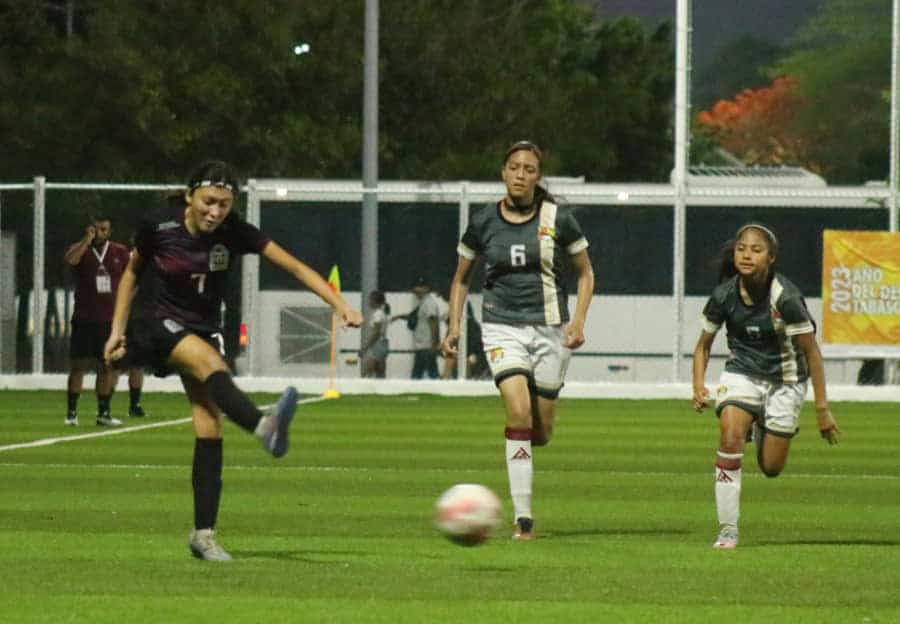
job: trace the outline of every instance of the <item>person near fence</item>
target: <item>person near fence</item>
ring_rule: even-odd
[[[539,183],[541,176],[541,151],[534,143],[523,141],[511,145],[502,159],[501,176],[506,188],[506,197],[474,214],[457,248],[459,259],[451,285],[448,332],[441,346],[445,355],[456,356],[460,332],[461,315],[477,259],[485,258],[482,322],[483,348],[506,408],[505,455],[515,522],[514,539],[529,540],[535,537],[532,511],[533,447],[547,445],[552,435],[559,395],[572,351],[585,343],[584,326],[594,287],[594,276],[584,235],[571,210],[559,204]],[[568,264],[577,277],[577,296],[573,317],[569,319],[568,300],[562,278]]]
[[[255,405],[235,384],[222,352],[221,306],[229,268],[237,254],[257,253],[287,272],[330,305],[345,326],[360,326],[361,314],[349,306],[340,294],[330,289],[324,279],[235,212],[234,203],[239,191],[238,176],[230,165],[220,161],[205,161],[190,174],[181,206],[168,206],[144,221],[137,232],[135,249],[122,277],[110,333],[104,349],[106,361],[145,365],[159,377],[178,372],[191,408],[195,441],[192,478],[194,497],[194,528],[189,539],[190,552],[196,557],[216,562],[232,559],[214,538],[222,484],[222,415],[259,438],[265,450],[276,458],[287,453],[289,427],[299,398],[296,388],[287,387],[273,408],[266,410]],[[153,295],[144,304],[151,307],[129,321],[135,288],[143,288],[150,281]]]
[[[408,328],[412,333],[413,340],[414,358],[411,374],[411,379],[421,379],[426,376],[434,380],[439,377],[437,358],[440,351],[440,305],[429,284],[424,277],[419,277],[413,286],[412,291],[416,300],[416,305],[413,310],[406,314],[394,316],[392,320],[405,320]]]
[[[719,444],[715,466],[715,499],[720,530],[713,546],[722,549],[736,548],[739,538],[738,526],[744,447],[748,437],[755,443],[759,468],[768,477],[777,477],[785,467],[792,439],[798,431],[800,412],[811,380],[819,433],[831,444],[838,444],[840,431],[828,405],[823,361],[815,336],[816,327],[799,289],[775,268],[779,242],[772,230],[758,223],[750,223],[739,228],[734,238],[724,245],[720,262],[720,281],[703,309],[703,328],[693,354],[693,408],[701,412],[711,398],[705,379],[712,344],[720,327],[726,326],[729,355],[717,386],[715,411],[719,420]]]
[[[467,379],[477,380],[490,378],[490,371],[483,347],[481,325],[476,318],[471,301],[466,301],[466,346],[467,360],[464,374]],[[441,377],[443,379],[455,379],[458,375],[458,359],[456,353],[446,353],[444,357],[444,366]]]
[[[360,356],[361,376],[365,378],[386,378],[386,362],[389,351],[389,342],[387,336],[387,331],[390,315],[390,305],[386,303],[384,291],[377,290],[370,292],[368,301],[370,313],[366,323],[367,334],[365,340],[360,349]]]
[[[106,339],[109,335],[116,293],[129,259],[129,251],[127,247],[110,239],[112,232],[112,219],[105,214],[92,217],[81,239],[69,246],[64,254],[64,261],[72,267],[75,276],[74,307],[71,320],[70,367],[67,383],[67,411],[64,423],[71,426],[78,425],[77,405],[82,388],[84,375],[89,369],[96,372],[95,390],[97,402],[96,424],[100,426],[120,426],[122,422],[111,415],[110,403],[117,379],[117,372],[104,362],[103,349]]]

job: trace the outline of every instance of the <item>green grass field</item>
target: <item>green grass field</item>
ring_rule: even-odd
[[[535,517],[539,540],[516,544],[507,525],[482,547],[464,549],[441,538],[430,523],[437,495],[456,482],[481,482],[495,489],[508,509],[500,398],[383,397],[365,396],[302,405],[294,426],[292,451],[282,460],[269,459],[251,437],[229,424],[225,435],[225,474],[218,537],[236,561],[216,565],[192,559],[185,544],[192,521],[190,471],[193,437],[188,423],[40,446],[0,450],[0,623],[256,622],[542,622],[816,622],[900,623],[900,415],[897,404],[834,403],[833,410],[845,434],[841,446],[832,449],[817,437],[812,411],[805,411],[786,472],[776,480],[764,479],[754,464],[751,446],[745,463],[740,548],[716,552],[710,547],[716,532],[712,469],[717,433],[714,416],[692,412],[687,401],[563,400],[553,444],[535,451]],[[0,446],[95,432],[92,396],[81,399],[81,427],[63,427],[64,393],[4,391],[0,392]],[[154,394],[143,401],[151,417],[128,425],[184,419],[188,406],[181,395]],[[123,414],[127,397],[121,392],[114,401],[114,413]]]

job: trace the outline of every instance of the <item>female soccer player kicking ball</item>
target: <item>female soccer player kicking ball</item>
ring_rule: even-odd
[[[289,273],[328,303],[346,326],[358,327],[362,320],[360,312],[350,308],[338,292],[332,291],[321,277],[232,210],[239,188],[237,176],[230,166],[217,160],[200,165],[190,176],[183,199],[172,203],[166,210],[143,221],[137,233],[135,249],[119,286],[110,335],[103,352],[108,363],[123,360],[127,367],[139,365],[152,369],[158,377],[178,372],[191,406],[195,443],[192,480],[194,495],[194,529],[189,540],[190,551],[198,558],[215,561],[231,560],[230,555],[216,542],[214,533],[222,484],[222,415],[259,437],[266,451],[279,458],[288,451],[288,429],[299,399],[295,388],[287,387],[271,414],[265,414],[235,386],[222,352],[221,305],[226,286],[226,276],[236,254],[257,253]],[[149,289],[139,304],[144,307],[129,325],[132,298],[138,286]]]

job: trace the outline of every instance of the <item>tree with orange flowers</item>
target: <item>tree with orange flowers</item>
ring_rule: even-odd
[[[710,109],[697,114],[696,130],[749,165],[776,165],[799,164],[816,169],[805,161],[804,141],[792,128],[792,122],[802,101],[796,92],[797,80],[789,75],[776,78],[768,87],[742,90],[733,100],[720,100]]]

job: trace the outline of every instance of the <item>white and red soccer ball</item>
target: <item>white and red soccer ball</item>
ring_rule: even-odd
[[[439,531],[450,540],[460,545],[473,546],[484,542],[501,520],[502,504],[499,498],[488,488],[479,484],[464,483],[455,485],[443,493],[436,503],[435,516],[435,524]]]

